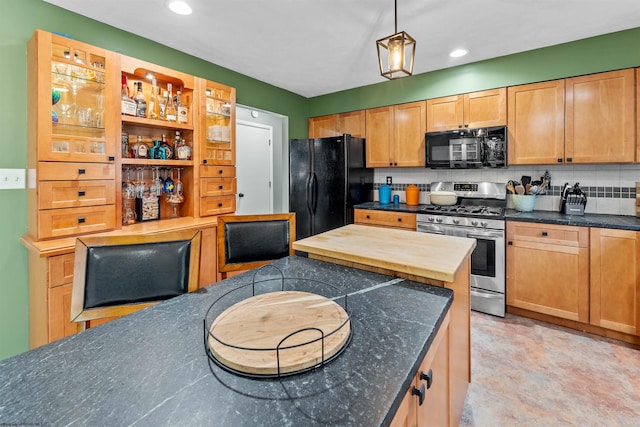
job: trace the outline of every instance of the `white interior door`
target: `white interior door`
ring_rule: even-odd
[[[273,200],[272,175],[273,153],[271,141],[272,137],[272,127],[265,125],[242,121],[237,121],[236,130],[236,146],[237,188],[238,198],[236,213],[240,215],[249,214],[260,214],[273,213]]]

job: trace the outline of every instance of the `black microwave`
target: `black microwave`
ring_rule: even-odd
[[[480,168],[487,167],[499,168],[507,166],[507,130],[506,126],[481,128],[439,132],[429,132],[425,134],[426,148],[426,167],[431,168],[462,169]]]

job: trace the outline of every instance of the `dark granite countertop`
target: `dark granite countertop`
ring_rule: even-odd
[[[566,215],[556,211],[543,211],[521,212],[514,209],[508,209],[505,214],[505,219],[509,221],[519,221],[579,226],[607,228],[640,231],[640,218],[634,216],[603,214],[586,214],[583,216]],[[410,206],[402,203],[398,205],[390,204],[381,204],[377,202],[369,202],[353,206],[357,209],[379,210],[395,212],[420,213],[420,208],[426,205]]]
[[[387,204],[382,204],[378,202],[367,202],[353,206],[355,209],[378,210],[397,212],[416,213],[420,213],[421,206],[427,206],[425,205],[408,205],[405,203],[395,204],[391,203]]]
[[[369,272],[295,256],[274,262],[286,277],[297,277],[330,283],[347,292],[353,327],[352,341],[339,357],[319,369],[278,380],[250,379],[230,374],[209,361],[204,349],[203,319],[212,303],[223,294],[252,280],[253,273],[249,272],[212,285],[197,292],[180,296],[144,310],[0,362],[0,424],[98,426],[105,425],[194,426],[209,425],[232,426],[287,426],[340,425],[369,426],[387,425],[403,398],[453,299],[452,291]],[[275,269],[260,270],[260,275],[272,275]]]
[[[507,210],[505,219],[509,221],[517,221],[543,223],[577,226],[607,228],[640,231],[640,218],[632,216],[601,214],[586,214],[583,216],[567,215],[554,211],[543,211],[521,212],[514,210]]]

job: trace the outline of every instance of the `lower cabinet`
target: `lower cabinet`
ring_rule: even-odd
[[[633,335],[640,335],[640,232],[610,229],[591,228],[590,233],[591,252],[590,315],[589,321],[592,325]]]
[[[640,344],[640,283],[640,232],[625,230],[593,228],[507,221],[507,305],[516,309],[511,311],[520,314],[538,313],[552,317],[541,319],[551,322],[633,343]],[[517,309],[526,309],[529,313],[520,313]]]
[[[411,213],[395,212],[377,210],[355,209],[354,212],[354,224],[379,226],[384,227],[391,228],[416,230],[416,214]]]
[[[575,321],[588,322],[589,314],[589,228],[520,222],[507,222],[506,278],[507,284],[506,296],[508,305]]]
[[[450,416],[449,357],[450,353],[449,340],[449,314],[447,314],[422,363],[413,381],[392,421],[390,426],[450,426]]]

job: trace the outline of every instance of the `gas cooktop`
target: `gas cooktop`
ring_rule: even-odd
[[[504,212],[504,208],[500,206],[472,205],[453,205],[449,206],[425,205],[420,207],[420,211],[424,213],[443,214],[469,215],[488,216],[501,216]]]

